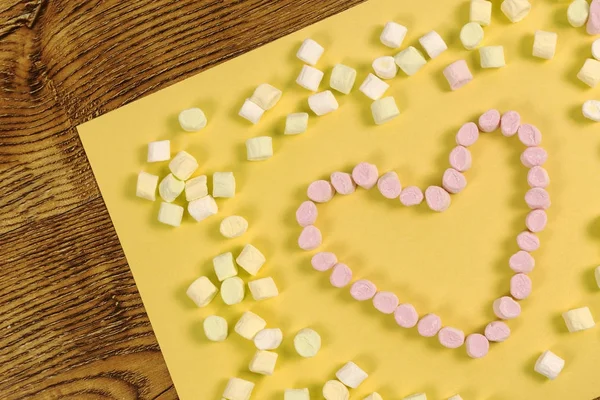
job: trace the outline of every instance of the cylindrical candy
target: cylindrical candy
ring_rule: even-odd
[[[490,341],[497,342],[502,342],[506,340],[510,335],[511,331],[507,324],[501,321],[493,321],[486,326],[485,330],[485,334],[486,338]]]
[[[526,166],[527,168],[531,168],[535,166],[542,166],[546,162],[548,155],[544,149],[540,147],[528,147],[521,155],[520,159],[521,159],[522,164]]]
[[[527,178],[529,186],[533,188],[539,187],[540,188],[545,188],[549,185],[550,181],[549,176],[547,172],[543,167],[539,166],[535,166],[529,170]]]
[[[485,356],[489,351],[489,342],[487,338],[483,335],[477,333],[468,335],[465,342],[466,344],[466,350],[469,357],[474,358],[480,358]]]
[[[478,123],[481,131],[489,133],[495,131],[499,127],[501,118],[499,111],[494,109],[491,109],[486,112],[480,116]]]
[[[504,320],[513,319],[519,316],[521,312],[521,308],[519,304],[515,300],[508,296],[503,296],[503,297],[496,299],[493,304],[493,310],[496,316]]]
[[[517,237],[517,243],[520,249],[527,252],[531,252],[537,250],[540,246],[540,241],[538,237],[534,234],[527,231],[525,231],[520,233]]]
[[[448,168],[444,173],[442,180],[442,185],[444,189],[450,193],[455,194],[459,193],[466,187],[467,183],[466,177],[460,172],[452,168]]]
[[[521,124],[518,130],[518,136],[521,142],[525,145],[529,147],[536,147],[540,145],[542,140],[542,135],[538,128],[530,124]]]
[[[400,194],[399,198],[401,203],[405,206],[413,206],[421,204],[424,198],[422,190],[415,186],[410,186],[403,189]]]
[[[524,274],[521,273],[513,275],[510,281],[510,292],[513,297],[518,300],[522,300],[526,298],[531,294],[532,288],[532,282],[530,278]]]
[[[440,330],[438,334],[438,338],[441,344],[445,347],[454,349],[459,347],[463,345],[465,340],[465,336],[464,332],[458,329],[450,327],[445,327]]]
[[[335,172],[331,174],[330,179],[331,183],[334,188],[336,192],[342,195],[347,195],[355,192],[356,186],[350,174],[341,172]]]
[[[307,194],[310,200],[319,203],[324,203],[329,201],[334,197],[335,191],[332,185],[328,181],[324,180],[318,180],[310,184],[307,190]]]
[[[326,271],[332,268],[337,262],[337,258],[335,254],[330,252],[319,252],[312,257],[311,262],[314,269],[321,272]]]
[[[377,292],[373,298],[373,304],[376,309],[381,312],[385,314],[391,314],[395,311],[398,306],[399,302],[398,297],[394,293],[382,291],[383,292]]]
[[[398,325],[404,328],[410,328],[414,327],[417,323],[419,318],[418,319],[418,314],[414,306],[410,304],[400,304],[394,312],[394,316],[396,321]]]
[[[450,196],[448,192],[442,188],[437,186],[431,186],[426,189],[425,194],[426,201],[429,207],[434,211],[438,212],[442,212],[449,208],[451,201]]]
[[[381,194],[385,197],[389,199],[393,199],[398,198],[402,190],[401,183],[396,172],[391,171],[383,175],[378,179],[377,186]]]
[[[479,129],[476,124],[472,122],[468,122],[462,126],[459,130],[456,135],[456,143],[461,146],[468,147],[474,144],[478,140],[479,136]]]
[[[298,244],[300,248],[307,251],[316,249],[318,247],[322,244],[322,235],[319,229],[313,225],[309,225],[304,228],[301,233],[298,240]]]
[[[533,257],[529,253],[525,251],[519,251],[509,258],[509,265],[512,270],[519,273],[529,273],[534,269],[535,265],[535,261]]]
[[[504,136],[509,137],[514,136],[517,132],[519,128],[521,119],[520,114],[515,111],[508,111],[502,115],[501,120],[501,131]]]
[[[525,200],[528,206],[532,209],[542,209],[544,210],[550,207],[551,203],[550,196],[546,190],[542,188],[532,188],[527,192],[525,196]]]
[[[440,317],[434,314],[427,314],[419,320],[417,325],[417,329],[420,335],[424,337],[433,337],[438,333],[442,326]]]
[[[460,172],[464,172],[470,169],[472,163],[472,159],[470,151],[466,147],[460,146],[456,146],[451,152],[449,158],[450,165],[455,169]]]
[[[543,210],[532,210],[526,217],[526,226],[530,231],[535,233],[543,231],[547,223],[547,213]]]
[[[318,211],[316,205],[311,201],[304,201],[299,207],[296,212],[296,217],[297,221],[300,226],[304,227],[315,224],[318,215]]]
[[[352,271],[348,266],[344,264],[338,263],[333,268],[332,272],[330,276],[330,283],[335,287],[340,288],[345,286],[349,284],[352,278]]]
[[[352,177],[355,183],[359,186],[365,189],[371,189],[377,182],[379,176],[377,167],[369,163],[363,162],[355,166],[352,172]]]
[[[368,280],[358,280],[351,285],[350,292],[351,296],[355,299],[359,301],[363,301],[371,299],[376,294],[377,290],[376,285],[372,282]]]

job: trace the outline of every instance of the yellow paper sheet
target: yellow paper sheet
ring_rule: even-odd
[[[310,388],[312,398],[321,398],[321,387],[346,362],[353,359],[371,375],[350,397],[357,400],[376,390],[388,400],[423,391],[432,399],[444,399],[458,392],[466,399],[512,400],[516,399],[587,400],[599,395],[600,332],[596,329],[568,334],[560,313],[586,304],[600,318],[600,291],[594,282],[593,269],[600,261],[600,184],[599,127],[581,117],[581,103],[599,94],[576,79],[577,72],[588,56],[592,38],[566,24],[566,2],[536,1],[528,18],[517,24],[509,24],[495,0],[492,25],[485,28],[485,45],[504,45],[508,66],[495,70],[480,70],[477,52],[464,51],[457,37],[461,26],[468,21],[468,2],[373,0],[80,126],[79,132],[142,297],[177,390],[182,399],[219,399],[229,377],[236,376],[257,382],[252,399],[281,400],[284,388]],[[396,170],[404,186],[439,184],[458,128],[490,108],[519,110],[524,121],[537,125],[544,134],[543,144],[550,156],[546,166],[552,180],[548,229],[539,235],[543,246],[535,252],[534,291],[518,319],[508,322],[513,333],[507,342],[493,345],[487,358],[470,360],[463,349],[443,349],[435,338],[425,339],[396,325],[392,316],[378,314],[369,302],[359,303],[350,298],[348,289],[333,289],[326,274],[312,270],[309,260],[314,252],[301,252],[295,243],[300,230],[293,218],[310,182],[364,161],[376,163],[381,171]],[[445,325],[477,333],[493,318],[492,300],[508,293],[509,279],[508,259],[517,249],[515,236],[524,229],[526,173],[518,158],[525,146],[496,132],[483,135],[472,149],[473,167],[467,173],[468,187],[444,214],[431,213],[425,205],[409,209],[392,200],[384,200],[376,190],[340,197],[320,207],[317,225],[325,235],[322,250],[332,251],[353,269],[356,278],[367,278],[414,305],[420,313],[437,312]],[[234,199],[217,199],[220,214],[198,224],[186,214],[182,226],[176,229],[157,223],[158,204],[135,197],[136,174],[141,170],[166,176],[168,163],[146,164],[147,142],[171,139],[172,154],[184,149],[197,157],[201,166],[196,175],[233,170],[239,187]],[[418,37],[434,29],[447,39],[450,49],[410,78],[400,72],[387,93],[395,97],[402,115],[384,126],[374,126],[370,112],[371,101],[357,90],[376,56],[396,54],[377,41],[384,23],[392,18],[410,28],[403,46],[417,45]],[[256,303],[248,293],[243,303],[227,308],[218,296],[207,308],[197,309],[185,295],[186,287],[200,275],[208,275],[216,283],[211,258],[229,250],[237,255],[246,242],[256,245],[268,258],[259,276],[273,276],[282,292],[278,298]],[[331,67],[339,61],[358,69],[357,85],[349,96],[336,93],[340,109],[324,117],[311,116],[307,133],[293,137],[282,134],[286,114],[307,110],[308,92],[293,83],[303,64],[293,56],[304,37],[313,37],[327,48],[317,67],[327,72],[320,88],[327,88]],[[244,310],[252,310],[285,333],[275,376],[263,377],[247,372],[254,350],[252,343],[233,333],[233,326]],[[283,99],[255,127],[236,115],[242,103],[264,81],[283,89]],[[302,359],[294,353],[292,336],[303,327],[313,327],[322,334],[323,348],[316,358]],[[531,57],[533,34],[539,28],[559,33],[557,56],[549,62]],[[456,92],[451,92],[442,74],[443,67],[460,58],[467,59],[475,80]],[[566,367],[557,380],[551,382],[532,371],[536,358],[548,348],[566,360]],[[273,136],[275,157],[254,164],[245,160],[245,139],[265,135]],[[178,111],[193,106],[201,107],[208,115],[208,126],[199,133],[185,133],[177,126]],[[223,343],[209,343],[203,335],[202,320],[212,314],[223,315],[230,323],[230,337]],[[240,214],[249,220],[250,230],[242,237],[228,241],[217,232],[222,218]]]

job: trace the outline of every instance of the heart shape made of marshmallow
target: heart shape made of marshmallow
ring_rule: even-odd
[[[425,200],[430,210],[443,213],[451,204],[451,196],[460,192],[466,187],[467,181],[463,173],[471,167],[471,154],[468,148],[477,142],[480,132],[489,133],[499,129],[505,137],[516,136],[527,147],[521,156],[521,163],[529,169],[527,178],[530,188],[525,195],[525,201],[531,210],[525,220],[526,229],[517,235],[516,240],[520,250],[509,258],[508,265],[515,273],[510,281],[510,296],[502,296],[494,301],[493,310],[499,320],[490,322],[482,333],[472,333],[466,336],[462,330],[453,327],[443,326],[441,318],[433,312],[420,317],[414,306],[408,303],[401,303],[395,293],[378,290],[375,283],[365,279],[353,281],[350,267],[338,261],[336,255],[330,252],[319,252],[313,256],[311,262],[314,269],[322,272],[331,270],[330,281],[334,287],[341,288],[350,285],[350,296],[359,301],[372,301],[375,309],[384,314],[393,314],[398,325],[404,328],[416,327],[420,335],[426,337],[437,336],[441,344],[448,348],[460,348],[464,343],[468,355],[473,358],[479,358],[488,354],[490,342],[502,342],[510,336],[510,328],[504,321],[518,317],[521,311],[519,301],[528,297],[532,289],[532,282],[528,275],[536,265],[531,253],[539,248],[540,242],[536,234],[545,228],[547,221],[546,209],[550,207],[550,196],[545,189],[550,183],[548,172],[541,166],[547,161],[547,153],[541,146],[542,134],[535,126],[521,123],[521,116],[516,111],[509,111],[501,115],[499,111],[492,109],[479,116],[478,124],[469,121],[459,129],[456,135],[457,146],[449,153],[450,167],[443,173],[441,186],[430,186],[424,192],[416,186],[403,187],[396,172],[388,172],[380,176],[376,166],[365,162],[356,165],[351,173],[333,172],[329,180],[318,180],[309,185],[307,193],[310,200],[303,202],[296,211],[296,220],[303,229],[297,243],[304,251],[316,250],[322,243],[322,232],[314,225],[318,217],[317,203],[324,203],[333,199],[336,194],[347,195],[354,193],[357,186],[367,190],[377,187],[381,194],[388,199],[398,199],[404,206],[416,206]]]

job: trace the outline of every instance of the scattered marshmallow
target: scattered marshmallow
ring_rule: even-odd
[[[583,103],[582,112],[585,117],[593,121],[600,122],[600,100],[589,100]]]
[[[476,143],[479,137],[479,129],[477,125],[472,122],[468,122],[461,126],[459,130],[456,135],[456,143],[461,146],[468,147]]]
[[[218,291],[217,287],[205,276],[201,276],[192,283],[188,288],[186,292],[187,296],[199,307],[203,307],[209,304],[216,295]]]
[[[531,3],[527,0],[504,0],[501,5],[501,10],[511,22],[515,23],[520,21],[524,19],[529,13],[531,9]]]
[[[176,178],[180,180],[185,181],[195,172],[198,167],[198,163],[194,157],[188,153],[184,151],[180,151],[169,163],[169,168],[172,173]]]
[[[307,358],[313,357],[317,354],[321,347],[321,338],[319,334],[315,331],[309,328],[304,328],[297,333],[294,339],[294,346],[297,353],[301,356]]]
[[[513,275],[510,281],[510,292],[513,297],[518,300],[522,300],[526,298],[531,294],[532,290],[532,282],[530,278],[524,274],[521,273]]]
[[[269,329],[264,329],[258,332],[255,336],[253,340],[256,347],[260,350],[272,350],[276,349],[280,346],[283,337],[281,329],[277,328],[271,328]]]
[[[259,316],[247,310],[241,317],[236,324],[234,328],[234,331],[244,338],[249,340],[253,340],[253,339],[258,332],[264,329],[266,325],[266,321]]]
[[[380,125],[390,121],[400,115],[400,112],[396,104],[394,97],[390,96],[376,100],[372,103],[371,108],[372,113],[374,121],[376,125]]]
[[[357,185],[365,189],[370,189],[376,185],[379,176],[378,171],[376,165],[365,162],[361,162],[353,168],[352,174],[352,178]]]
[[[282,91],[269,84],[265,83],[258,86],[251,97],[250,100],[266,111],[271,109],[278,103],[282,96]]]
[[[586,30],[589,35],[596,35],[600,34],[600,0],[592,0],[590,7],[589,16],[587,23]]]
[[[455,194],[459,193],[466,187],[467,183],[466,177],[460,172],[453,168],[448,168],[443,175],[442,182],[442,186],[448,193]]]
[[[217,204],[212,196],[208,195],[206,196],[192,201],[188,203],[188,213],[198,222],[199,222],[209,217],[214,215],[218,213],[218,208]]]
[[[390,85],[383,81],[373,74],[369,73],[369,74],[362,84],[359,89],[365,95],[373,100],[377,100],[380,99],[390,86]]]
[[[469,22],[463,26],[460,32],[460,39],[465,49],[470,50],[474,49],[480,44],[484,37],[484,33],[483,29],[479,23],[475,22]],[[474,3],[475,1],[471,2]]]
[[[457,348],[463,345],[465,340],[465,335],[463,331],[455,328],[449,327],[443,327],[438,333],[438,339],[441,345],[447,348],[451,348],[452,349]]]
[[[383,398],[377,392],[373,392],[373,393],[364,398],[363,400],[383,400]]]
[[[170,203],[162,202],[159,210],[158,217],[158,221],[162,223],[176,227],[180,226],[182,219],[184,210],[183,207]]]
[[[519,316],[521,312],[521,308],[519,304],[515,300],[508,296],[503,296],[503,297],[496,299],[493,304],[493,310],[496,316],[504,320],[513,319]]]
[[[147,162],[156,162],[165,161],[169,160],[171,156],[170,153],[170,140],[164,140],[162,141],[149,142],[148,147]]]
[[[438,333],[442,326],[440,317],[434,314],[427,314],[420,319],[417,324],[417,329],[419,334],[424,337],[433,337]]]
[[[316,65],[316,64],[324,52],[324,48],[319,44],[315,41],[311,39],[305,39],[301,45],[296,55],[300,60],[310,65]]]
[[[325,400],[349,400],[349,392],[347,388],[343,384],[336,380],[327,381],[323,387],[322,393]]]
[[[192,179],[185,181],[185,189],[186,201],[190,202],[191,201],[195,200],[208,195],[207,178],[206,174]]]
[[[346,363],[343,367],[336,372],[336,378],[345,385],[350,388],[356,389],[369,375],[357,365],[353,362],[349,361],[351,362]]]
[[[330,276],[330,282],[334,287],[339,288],[344,287],[348,285],[352,279],[352,271],[346,264],[338,263],[334,265],[332,272]]]
[[[215,172],[213,175],[213,198],[231,198],[235,196],[236,184],[235,178],[233,172]]]
[[[356,185],[352,178],[350,174],[341,172],[335,172],[331,174],[330,179],[331,184],[335,190],[335,192],[344,195],[348,195],[354,193],[356,189]]]
[[[490,1],[480,0],[472,0],[470,6],[470,21],[477,24],[482,26],[486,26],[490,25],[491,21],[492,9],[492,4]]]
[[[272,138],[268,136],[263,136],[261,137],[251,138],[246,141],[247,157],[248,161],[260,161],[265,160],[272,157],[273,155]]]
[[[476,334],[471,334],[466,338],[465,343],[466,347],[467,355],[472,358],[480,358],[485,356],[489,351],[489,342],[487,338],[483,335],[475,333]]]
[[[595,324],[594,319],[588,307],[583,307],[576,309],[570,310],[562,314],[564,320],[569,332],[576,332],[592,328],[596,325]]]
[[[600,81],[600,61],[593,59],[587,59],[579,72],[577,76],[581,81],[585,83],[592,88],[596,86]]]
[[[394,316],[396,323],[400,326],[404,328],[411,328],[417,325],[419,318],[418,314],[414,306],[406,303],[407,304],[400,304],[394,312]]]
[[[247,231],[248,227],[248,223],[246,219],[240,216],[231,216],[224,218],[220,225],[220,232],[224,237],[229,238],[236,238],[242,235]]]
[[[507,111],[502,115],[500,123],[501,129],[502,134],[506,137],[512,137],[517,133],[520,126],[521,118],[519,113],[515,111]]]
[[[595,59],[600,61],[600,39],[596,39],[592,44],[592,48],[591,49],[592,55]]]
[[[327,202],[331,200],[335,194],[335,191],[331,183],[325,180],[318,180],[313,182],[308,186],[307,191],[307,195],[309,199],[317,203],[323,203]]]
[[[268,351],[258,350],[255,354],[249,365],[249,370],[255,373],[269,376],[273,374],[278,356],[278,354],[274,352]]]
[[[334,111],[338,109],[339,105],[335,97],[331,91],[327,90],[327,91],[322,92],[312,95],[308,99],[308,103],[311,110],[318,116],[325,115]]]
[[[219,255],[213,258],[213,265],[215,273],[219,281],[221,282],[229,278],[234,277],[238,275],[238,271],[233,259],[233,256],[231,252],[227,252]]]
[[[547,215],[545,211],[541,210],[532,210],[526,217],[526,226],[530,231],[535,233],[543,231],[546,226],[547,222]]]
[[[558,36],[557,33],[538,30],[535,32],[534,39],[533,50],[532,52],[533,56],[549,60],[553,58],[555,54],[556,50],[557,40]]]
[[[248,282],[248,286],[254,300],[258,301],[267,299],[275,297],[279,295],[278,289],[272,277],[268,277]]]
[[[464,172],[471,168],[472,162],[472,157],[470,151],[466,148],[462,146],[456,146],[450,153],[449,158],[449,162],[451,166],[455,169],[460,172]]]
[[[386,173],[379,178],[377,182],[377,186],[381,194],[385,197],[389,199],[395,199],[399,197],[402,189],[401,183],[398,176],[396,172],[391,171]]]
[[[214,315],[206,318],[203,323],[203,329],[206,336],[208,340],[215,342],[219,342],[223,341],[227,338],[228,334],[228,326],[227,321],[223,318],[219,316]]]
[[[185,183],[179,180],[172,175],[174,174],[169,174],[159,183],[159,194],[163,200],[170,203],[174,201],[183,191],[185,187]]]
[[[372,64],[373,69],[378,77],[382,79],[390,79],[394,78],[397,74],[397,70],[398,68],[393,57],[389,56],[383,56],[374,60]]]
[[[416,393],[403,398],[403,400],[427,400],[427,397],[425,393]]]
[[[323,72],[313,67],[306,65],[304,65],[296,81],[297,84],[306,89],[315,92],[317,91],[320,84],[324,75]]]
[[[481,68],[498,68],[506,66],[504,54],[504,50],[503,46],[486,46],[479,49]]]
[[[251,275],[255,276],[266,261],[266,259],[264,256],[257,248],[250,244],[247,244],[237,258],[236,263]]]
[[[226,279],[222,282],[220,291],[221,297],[223,301],[226,305],[233,305],[238,304],[242,302],[245,296],[245,291],[244,282],[240,277],[235,276]]]
[[[551,380],[555,379],[560,373],[564,367],[565,361],[549,350],[542,353],[536,362],[534,369],[535,371]]]
[[[451,64],[446,67],[443,71],[443,73],[448,82],[450,86],[451,90],[456,90],[462,87],[468,83],[473,80],[473,76],[469,69],[467,64],[465,60],[458,60]]]
[[[419,39],[419,42],[426,52],[431,59],[435,58],[448,49],[447,45],[441,36],[435,31],[430,31]]]
[[[356,300],[360,301],[364,301],[372,299],[377,292],[377,287],[373,282],[366,280],[358,280],[351,285],[350,292],[351,296]]]
[[[313,225],[305,226],[299,237],[298,242],[299,247],[304,250],[307,251],[313,250],[319,247],[322,243],[322,235],[319,229]]]
[[[249,121],[253,124],[257,124],[260,120],[265,111],[260,106],[253,102],[249,99],[246,99],[243,105],[238,114],[240,116]]]
[[[296,212],[296,219],[299,225],[303,227],[310,226],[308,225],[313,225],[316,221],[318,215],[318,211],[316,206],[314,202],[310,201],[304,201],[299,207]]]
[[[310,394],[308,388],[304,388],[302,389],[286,389],[284,393],[284,400],[310,400]]]
[[[251,382],[238,378],[231,378],[228,383],[222,397],[225,400],[250,400],[251,395],[255,385]]]
[[[326,271],[332,268],[336,265],[338,261],[336,255],[330,252],[321,252],[314,255],[311,260],[311,264],[315,270],[322,272]],[[600,268],[599,273],[600,275]]]
[[[349,94],[353,88],[356,78],[357,73],[355,69],[342,64],[337,64],[333,67],[330,79],[330,87],[344,94]]]
[[[407,27],[391,21],[387,22],[380,36],[380,41],[385,45],[391,48],[397,48],[401,47],[401,45],[407,33]]]
[[[510,335],[511,331],[508,325],[501,321],[493,321],[486,326],[485,331],[485,336],[489,341],[498,342],[502,342],[506,340]]]
[[[527,274],[533,270],[535,266],[535,260],[528,252],[520,250],[509,258],[509,267],[514,271],[518,273],[523,273]]]
[[[424,66],[427,62],[423,55],[413,46],[409,46],[409,47],[399,53],[395,57],[395,61],[398,66],[403,72],[409,76],[413,75]]]
[[[587,0],[574,0],[569,6],[567,12],[567,18],[569,23],[574,27],[581,27],[587,22],[589,15],[590,7]]]
[[[143,171],[138,174],[136,189],[136,196],[142,198],[153,201],[155,201],[156,197],[156,191],[158,183],[159,177],[148,173]]]
[[[291,113],[286,118],[286,122],[284,134],[287,135],[294,135],[303,133],[307,130],[309,117],[308,113]]]
[[[501,116],[498,110],[490,109],[484,113],[479,117],[478,124],[482,132],[489,133],[495,131],[500,126],[501,120]]]
[[[404,188],[400,194],[399,198],[401,203],[405,206],[415,206],[421,204],[424,199],[424,195],[421,189],[415,186],[411,186]]]
[[[195,132],[200,130],[207,125],[207,119],[203,111],[199,108],[192,108],[181,111],[178,117],[179,122],[182,129],[187,132]]]

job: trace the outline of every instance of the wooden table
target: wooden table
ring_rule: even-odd
[[[355,0],[0,0],[0,399],[42,398],[129,399],[171,399],[177,396],[115,232],[74,127],[82,123],[363,1]]]

